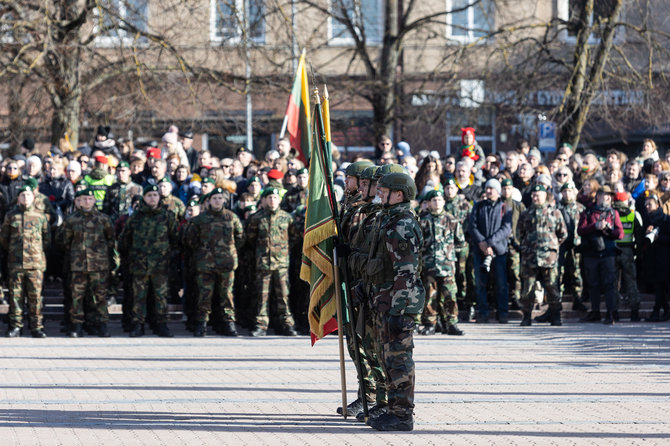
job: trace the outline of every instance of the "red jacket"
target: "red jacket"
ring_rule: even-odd
[[[612,208],[606,209],[595,206],[583,211],[580,215],[578,227],[578,233],[583,239],[583,252],[585,256],[610,256],[616,254],[615,240],[619,240],[623,238],[624,232],[618,212]],[[602,236],[605,243],[605,251],[596,251],[593,246],[589,241],[597,236]],[[595,224],[601,218],[609,224],[607,229],[603,230],[596,229]]]

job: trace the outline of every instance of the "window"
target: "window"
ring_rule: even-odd
[[[265,9],[264,0],[211,0],[211,11],[210,18],[211,40],[215,42],[222,42],[236,44],[242,40],[245,22],[244,12],[248,10],[249,27],[248,36],[250,42],[258,44],[265,44]]]
[[[100,6],[96,10],[98,15],[97,26],[100,34],[96,39],[96,43],[100,46],[122,46],[132,45],[136,40],[137,31],[148,31],[148,0],[105,0],[100,2]],[[142,44],[147,44],[148,40],[142,36],[137,38],[137,43]]]
[[[492,0],[482,0],[478,2],[474,0],[447,0],[447,11],[456,11],[447,15],[447,39],[456,40],[462,42],[470,42],[486,36],[494,27],[494,9]]]
[[[331,0],[330,5],[331,14],[329,22],[330,38],[329,43],[333,45],[352,45],[355,40],[346,24],[349,20],[353,25],[358,37],[362,39],[364,37],[367,44],[375,45],[381,43],[383,38],[383,5],[382,0]]]
[[[579,21],[580,14],[585,5],[586,0],[558,0],[557,10],[559,18],[567,22],[566,28],[563,31],[564,40],[575,43],[581,25]],[[614,0],[594,0],[594,6],[593,11],[589,19],[591,25],[596,24],[593,29],[588,42],[592,44],[598,42],[600,38],[600,30],[597,25],[601,18],[610,16],[614,7]]]

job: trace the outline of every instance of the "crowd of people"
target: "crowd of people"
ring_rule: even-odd
[[[159,336],[173,336],[168,324],[169,304],[183,304],[187,327],[197,336],[205,336],[209,327],[222,335],[237,336],[237,326],[248,328],[253,336],[264,336],[272,325],[277,333],[289,336],[309,332],[308,313],[309,285],[298,279],[301,259],[308,171],[284,137],[260,159],[241,147],[232,158],[221,158],[193,147],[193,133],[172,127],[157,141],[140,144],[114,137],[108,127],[99,126],[93,143],[62,154],[55,146],[47,155],[36,152],[33,140],[25,140],[19,153],[0,162],[0,244],[3,248],[2,281],[9,291],[8,336],[22,335],[24,306],[33,336],[44,337],[41,293],[46,278],[61,281],[65,298],[63,329],[72,338],[90,334],[108,337],[108,305],[122,299],[124,329],[132,336],[143,336],[146,323]],[[467,321],[488,322],[490,313],[501,323],[507,323],[509,308],[524,311],[523,325],[531,325],[530,311],[538,304],[548,303],[547,311],[535,321],[561,325],[562,295],[572,294],[573,310],[584,311],[584,321],[601,321],[600,294],[606,301],[605,323],[616,323],[621,305],[631,309],[631,320],[667,321],[668,261],[664,252],[670,241],[670,156],[661,158],[653,140],[646,140],[637,158],[612,149],[603,158],[592,152],[576,153],[566,143],[549,157],[522,141],[515,150],[487,155],[477,143],[474,128],[465,128],[460,152],[445,156],[426,150],[411,151],[409,144],[381,137],[372,160],[379,166],[392,165],[412,177],[418,194],[411,202],[423,232],[422,277],[427,293],[426,304],[417,318],[421,334],[463,334],[457,323]],[[334,148],[333,161],[336,194],[342,204],[361,192],[361,183],[370,185],[375,173],[352,170],[364,157],[360,155],[346,162]],[[640,292],[653,292],[657,298],[651,314],[639,314]]]

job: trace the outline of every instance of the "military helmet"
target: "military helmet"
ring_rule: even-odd
[[[372,162],[368,160],[363,160],[361,161],[357,161],[348,165],[345,171],[345,175],[360,178],[361,174],[366,168],[374,166]]]
[[[385,175],[378,181],[378,188],[387,188],[393,191],[402,191],[406,201],[409,201],[415,199],[417,192],[416,186],[414,181],[407,173],[393,172]]]
[[[374,180],[375,175],[377,171],[381,167],[377,166],[370,166],[372,167],[368,167],[363,170],[360,176],[360,179],[363,179]]]
[[[378,168],[373,179],[378,181],[381,177],[387,174],[394,173],[400,173],[407,174],[407,170],[402,166],[398,164],[386,164]]]

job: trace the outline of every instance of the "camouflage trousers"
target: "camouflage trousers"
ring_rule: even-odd
[[[147,316],[147,300],[150,290],[153,290],[154,302],[154,317],[156,323],[163,323],[167,321],[168,274],[167,270],[163,271],[151,271],[144,274],[133,273],[132,278],[133,301],[132,314],[132,320],[133,324],[143,324]]]
[[[259,298],[256,314],[256,327],[267,331],[269,323],[269,316],[268,309],[271,291],[271,287],[274,287],[275,293],[275,298],[272,304],[274,313],[282,326],[294,326],[294,322],[289,307],[289,295],[288,268],[268,271],[257,271],[256,285]]]
[[[520,253],[510,245],[508,249],[507,260],[507,271],[509,302],[519,301],[521,292],[520,263]]]
[[[72,324],[83,324],[85,316],[85,306],[93,308],[95,314],[93,318],[94,322],[99,323],[107,323],[109,319],[107,304],[108,281],[109,271],[95,271],[93,272],[70,272],[69,276],[71,285],[71,303],[69,312],[70,316],[70,320]]]
[[[571,294],[574,300],[582,299],[583,287],[583,283],[581,267],[581,254],[576,252],[574,247],[569,249],[565,249],[561,248],[560,252],[561,276],[561,292],[564,294]]]
[[[413,414],[414,402],[415,368],[413,357],[413,335],[416,324],[413,315],[391,316],[385,313],[377,316],[377,323],[379,330],[380,357],[386,380],[388,395],[388,412],[401,417]]]
[[[617,270],[617,275],[620,279],[620,293],[631,309],[639,308],[640,302],[640,294],[637,285],[637,274],[634,251],[633,247],[618,247],[615,259],[615,263]]]
[[[469,247],[465,247],[460,251],[456,252],[457,261],[456,262],[456,267],[455,282],[457,286],[457,297],[458,301],[465,303],[468,290],[468,276],[467,263],[469,256]],[[470,303],[474,302],[474,298]]]
[[[198,292],[197,299],[196,322],[204,322],[208,321],[213,305],[217,307],[223,322],[235,322],[235,312],[233,298],[233,287],[235,271],[226,271],[220,272],[213,271],[209,272],[197,272],[197,288]]]
[[[523,279],[521,297],[521,305],[524,311],[531,311],[535,301],[535,291],[536,283],[539,282],[545,290],[545,294],[549,309],[561,309],[561,296],[559,291],[558,276],[558,267],[554,267],[548,268],[534,267],[522,264],[521,269],[521,275]]]
[[[424,325],[435,325],[438,318],[450,325],[456,325],[458,321],[457,290],[456,284],[451,277],[436,277],[429,275],[425,275],[423,280],[427,298],[422,317],[422,321]]]
[[[385,380],[375,347],[375,337],[374,322],[368,310],[358,306],[354,306],[354,312],[353,319],[355,327],[349,325],[349,329],[344,331],[348,334],[346,340],[349,354],[357,369],[361,367],[361,375],[362,383],[359,387],[359,398],[364,396],[369,403],[386,404],[386,397]],[[358,353],[361,364],[356,364],[356,354],[352,334],[352,330],[358,344]],[[363,386],[365,389],[365,395],[362,394]]]
[[[9,269],[9,311],[8,315],[10,328],[23,328],[22,312],[24,299],[26,296],[30,319],[30,330],[43,329],[43,305],[42,292],[44,271],[40,270]]]

